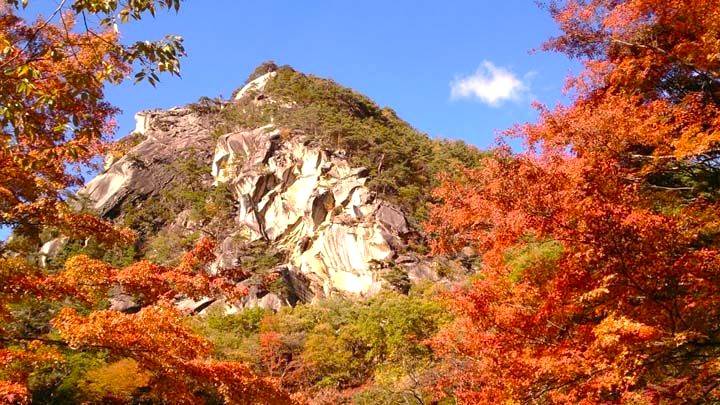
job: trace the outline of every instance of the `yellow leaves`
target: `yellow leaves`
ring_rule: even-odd
[[[148,386],[151,380],[152,375],[141,367],[139,363],[133,359],[129,358],[125,358],[104,366],[97,368],[88,371],[82,381],[84,393],[93,400],[99,402],[110,399],[116,401],[127,403],[131,402],[133,394],[139,389]]]
[[[696,332],[685,331],[683,332],[676,333],[672,335],[672,339],[670,340],[671,344],[676,347],[680,347],[689,343],[693,341],[701,341],[706,339],[707,337],[703,335]]]
[[[604,277],[601,281],[598,287],[586,292],[579,297],[580,302],[586,305],[594,305],[599,303],[611,297],[610,288],[613,284],[618,278],[616,274],[611,274]]]
[[[609,315],[593,328],[597,344],[602,348],[608,348],[615,347],[620,344],[634,344],[652,340],[661,336],[660,331],[653,327],[639,322],[633,321],[623,316]]]

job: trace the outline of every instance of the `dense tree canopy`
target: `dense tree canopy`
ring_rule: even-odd
[[[434,251],[447,253],[472,243],[482,252],[485,266],[475,282],[456,299],[459,320],[434,340],[437,348],[452,362],[440,388],[454,392],[462,401],[485,403],[501,399],[546,403],[593,403],[604,402],[653,403],[664,401],[710,402],[720,400],[718,358],[720,345],[718,301],[720,297],[718,205],[718,136],[720,132],[720,9],[714,0],[568,0],[548,5],[563,33],[546,44],[546,49],[564,52],[583,61],[585,72],[568,82],[575,97],[572,105],[550,109],[542,107],[539,123],[517,127],[508,134],[526,140],[530,151],[516,156],[503,147],[479,169],[467,170],[461,178],[447,178],[434,194],[443,202],[434,207],[427,229],[435,235]]]
[[[184,53],[180,37],[171,37],[159,42],[142,42],[126,45],[119,42],[117,25],[163,8],[179,8],[179,0],[131,2],[86,1],[62,2],[47,16],[31,22],[23,18],[18,9],[29,2],[16,0],[4,3],[0,23],[0,124],[2,133],[0,156],[0,226],[13,226],[26,238],[35,239],[41,226],[55,225],[68,233],[80,236],[101,235],[107,239],[117,236],[109,226],[90,216],[71,212],[63,202],[62,194],[69,187],[80,185],[81,179],[76,167],[86,164],[102,150],[105,137],[113,131],[116,109],[104,100],[104,86],[109,83],[119,83],[135,70],[139,79],[147,78],[152,84],[158,79],[157,70],[178,74],[178,58]]]

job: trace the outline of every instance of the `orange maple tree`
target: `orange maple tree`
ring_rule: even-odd
[[[76,212],[68,208],[64,195],[68,189],[81,184],[80,168],[104,151],[106,138],[114,128],[113,116],[118,110],[104,100],[104,86],[122,81],[139,65],[138,79],[147,78],[153,83],[157,80],[157,70],[178,74],[178,58],[184,53],[180,37],[171,37],[159,42],[143,42],[127,45],[119,43],[117,24],[130,19],[139,19],[148,12],[154,13],[157,8],[178,8],[180,0],[145,1],[141,2],[63,1],[45,18],[29,23],[16,12],[21,1],[3,1],[0,22],[0,163],[0,226],[11,227],[34,243],[41,227],[55,226],[70,236],[84,237],[91,235],[104,242],[128,237],[119,233],[108,224],[92,216]],[[89,22],[92,16],[100,21],[94,25]],[[79,18],[82,22],[83,30],[76,23]]]
[[[108,296],[110,287],[119,286],[138,295],[145,306],[134,315],[112,310],[97,310],[83,316],[74,308],[64,307],[51,323],[70,347],[82,349],[100,348],[119,358],[133,358],[143,370],[149,371],[152,377],[149,386],[152,396],[162,402],[196,404],[201,398],[198,393],[215,393],[227,403],[293,403],[272,380],[258,377],[244,363],[213,360],[212,344],[183,323],[184,313],[173,306],[171,299],[179,294],[197,298],[221,295],[232,298],[246,293],[224,278],[208,276],[203,266],[213,259],[214,244],[203,238],[191,252],[186,253],[177,268],[166,268],[146,262],[139,262],[120,270],[115,269],[105,263],[79,256],[69,259],[65,266],[65,270],[56,276],[47,277],[44,282],[49,294],[61,291],[63,295],[73,296],[92,303]]]
[[[120,43],[117,26],[163,9],[179,9],[180,0],[125,1],[82,0],[59,1],[49,15],[30,23],[17,11],[29,1],[11,0],[0,3],[0,227],[12,227],[14,237],[29,241],[23,246],[30,252],[37,249],[41,230],[51,228],[76,239],[91,238],[107,246],[132,242],[133,234],[93,215],[76,210],[68,202],[67,193],[82,183],[81,169],[107,148],[107,139],[114,129],[113,117],[118,111],[103,98],[106,84],[120,83],[135,71],[135,79],[156,83],[158,71],[177,74],[183,49],[181,39],[172,36],[158,42]],[[70,258],[60,272],[51,275],[19,251],[0,246],[0,403],[28,403],[31,397],[27,385],[28,376],[40,366],[64,361],[62,353],[71,350],[99,350],[116,359],[132,358],[149,377],[149,396],[161,402],[196,404],[210,395],[230,403],[292,403],[272,380],[257,377],[242,363],[213,360],[211,343],[195,334],[184,322],[185,315],[169,303],[178,295],[194,298],[222,295],[235,298],[245,292],[237,287],[231,273],[209,276],[206,268],[213,259],[214,243],[204,239],[174,267],[165,267],[142,261],[120,269],[82,255]],[[52,330],[18,330],[11,327],[15,319],[14,305],[29,300],[52,301],[63,306],[51,322]],[[111,289],[119,287],[141,300],[143,308],[134,314],[102,309]]]
[[[516,127],[507,134],[525,139],[528,151],[516,155],[503,146],[480,169],[466,170],[462,176],[446,177],[434,194],[441,202],[434,207],[426,228],[434,235],[434,252],[452,252],[471,244],[483,254],[483,269],[474,282],[454,297],[459,318],[433,341],[437,351],[446,358],[447,373],[438,386],[466,403],[487,403],[505,400],[533,403],[694,403],[720,401],[720,215],[720,143],[720,8],[715,0],[567,0],[548,5],[563,32],[545,45],[546,49],[564,52],[583,61],[585,71],[568,82],[575,99],[569,107],[541,108],[539,123]],[[547,245],[558,247],[551,253],[530,255],[518,265],[517,252],[541,251]]]

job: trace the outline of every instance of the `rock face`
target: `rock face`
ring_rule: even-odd
[[[144,135],[145,139],[118,160],[108,159],[112,163],[106,166],[105,171],[86,184],[78,193],[87,197],[92,201],[94,207],[101,215],[113,217],[116,209],[129,200],[142,199],[161,190],[164,184],[168,183],[176,173],[168,170],[165,165],[190,154],[199,156],[209,162],[210,155],[213,147],[213,141],[208,124],[201,115],[188,108],[175,108],[168,110],[145,111],[136,115],[136,134]]]
[[[51,240],[43,244],[40,249],[39,254],[40,263],[41,267],[47,267],[48,261],[56,256],[60,250],[64,247],[68,240],[68,237],[59,237]]]
[[[265,240],[278,245],[290,253],[288,267],[311,278],[315,296],[328,295],[335,291],[366,295],[378,292],[384,283],[375,269],[388,263],[404,245],[403,237],[409,230],[404,216],[399,208],[374,197],[365,185],[367,181],[367,169],[350,167],[342,152],[324,150],[306,145],[301,134],[288,134],[282,137],[280,131],[270,126],[224,135],[218,141],[213,160],[212,172],[216,184],[228,184],[238,204],[237,223],[246,230],[249,240]]]
[[[261,91],[265,86],[269,80],[277,75],[277,73],[273,71],[274,72],[269,72],[260,76],[246,84],[235,96],[235,100],[239,100],[253,92],[257,92]]]

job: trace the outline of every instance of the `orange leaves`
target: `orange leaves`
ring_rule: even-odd
[[[86,302],[95,303],[107,297],[107,289],[111,286],[112,280],[112,276],[115,270],[109,265],[103,262],[92,259],[84,255],[78,255],[70,258],[65,263],[64,270],[56,276],[47,279],[46,283],[60,292],[71,295]]]
[[[174,268],[156,265],[146,261],[137,262],[122,269],[117,269],[105,263],[82,256],[71,257],[66,263],[64,271],[46,279],[45,290],[58,295],[63,294],[73,296],[91,304],[107,297],[110,287],[121,286],[123,291],[140,297],[146,306],[133,315],[110,310],[98,310],[82,316],[73,308],[63,308],[51,323],[63,340],[74,349],[105,350],[113,356],[134,359],[140,368],[139,373],[150,375],[151,394],[164,401],[193,404],[199,402],[198,391],[215,392],[229,403],[293,403],[272,381],[256,377],[245,364],[234,362],[218,362],[211,359],[212,348],[209,342],[198,335],[184,323],[184,314],[169,303],[178,294],[196,298],[224,293],[228,295],[241,293],[232,281],[208,275],[206,265],[214,259],[214,242],[204,239],[181,259],[181,264]]]
[[[178,74],[178,58],[184,53],[179,36],[155,43],[145,41],[127,46],[119,42],[119,34],[110,28],[115,19],[139,18],[158,9],[179,8],[179,0],[122,3],[87,1],[62,2],[51,19],[28,23],[17,10],[22,2],[14,1],[0,7],[0,128],[0,227],[10,227],[24,240],[28,251],[35,254],[40,232],[51,228],[77,240],[92,238],[103,246],[133,242],[135,235],[129,230],[116,229],[112,223],[69,207],[64,193],[82,184],[81,168],[105,149],[105,141],[115,128],[113,117],[118,110],[104,100],[105,85],[124,81],[136,61],[141,68],[140,76],[155,84],[158,70]],[[230,280],[208,275],[207,266],[213,259],[213,242],[204,240],[175,267],[164,267],[142,261],[120,269],[82,255],[69,259],[60,273],[48,276],[24,260],[3,253],[0,263],[0,336],[0,403],[28,403],[30,394],[24,384],[33,368],[59,359],[52,352],[36,345],[35,338],[84,350],[102,350],[115,357],[136,359],[137,374],[148,380],[155,402],[196,404],[213,393],[231,403],[292,403],[272,382],[255,377],[247,367],[239,363],[212,361],[210,344],[183,324],[183,315],[166,302],[179,294],[194,297],[224,295],[237,297],[245,293]],[[89,307],[90,313],[85,316],[70,308],[61,309],[52,323],[64,340],[47,337],[45,325],[32,330],[12,330],[13,318],[12,305],[31,297],[65,303],[73,298]],[[142,299],[145,308],[133,315],[110,311],[91,311],[116,286]],[[100,20],[99,26],[75,28],[74,17],[81,14],[89,21]],[[119,393],[126,399],[133,385]],[[128,369],[124,366],[110,372]]]
[[[686,349],[667,344],[667,337],[677,330],[702,330],[706,336],[720,318],[715,308],[720,292],[709,285],[720,280],[715,266],[718,249],[697,250],[697,234],[688,233],[688,227],[704,226],[705,219],[698,221],[682,215],[682,222],[647,208],[642,195],[634,188],[624,186],[623,171],[606,170],[607,166],[590,159],[518,156],[497,158],[478,171],[467,171],[465,180],[446,179],[435,194],[444,202],[433,208],[427,229],[435,235],[434,251],[454,251],[469,242],[479,247],[484,259],[481,277],[468,291],[458,291],[455,302],[460,318],[435,340],[435,346],[453,366],[442,386],[452,387],[462,400],[481,402],[501,398],[525,401],[544,400],[575,402],[585,399],[599,403],[631,392],[643,378],[668,379],[672,374],[657,365],[658,358],[680,356],[685,364],[694,364],[691,357],[683,358]],[[511,268],[507,251],[523,252],[539,239],[554,241],[562,247],[561,254],[549,261],[537,256],[528,256],[518,277]],[[478,360],[457,365],[454,359],[467,357]]]
[[[34,340],[23,345],[10,348],[0,348],[0,372],[3,376],[0,382],[0,403],[7,404],[25,404],[29,403],[29,394],[25,382],[27,378],[39,365],[51,362],[58,362],[62,360],[60,353],[53,348],[47,346],[40,341]]]
[[[129,244],[135,241],[136,235],[132,230],[119,228],[109,222],[90,214],[76,213],[71,212],[59,206],[58,210],[60,213],[56,223],[49,220],[44,224],[49,225],[54,225],[61,229],[64,235],[80,239],[91,237],[95,238],[98,242],[105,245],[121,244]]]
[[[274,404],[281,405],[299,403],[280,389],[275,381],[254,375],[246,365],[237,362],[221,361],[194,361],[189,364],[188,371],[193,374],[198,380],[214,386],[217,391],[226,402],[232,404],[252,403],[263,404]]]
[[[471,402],[507,401],[572,403],[719,401],[720,369],[710,366],[720,354],[717,326],[720,321],[720,262],[718,162],[720,155],[720,74],[719,47],[720,13],[715,0],[567,0],[550,7],[564,32],[547,46],[584,60],[586,72],[570,82],[577,95],[571,106],[542,110],[539,123],[515,128],[508,134],[522,138],[531,147],[528,153],[513,156],[502,150],[477,170],[466,170],[462,178],[445,178],[434,194],[441,203],[433,207],[426,229],[433,235],[434,252],[453,252],[470,243],[478,248],[483,258],[482,273],[470,289],[458,291],[454,303],[460,318],[435,339],[435,345],[452,366],[440,386],[453,389],[458,398]],[[533,252],[520,260],[510,258],[507,252],[532,252],[537,241],[562,247],[550,260]]]
[[[38,269],[30,265],[23,259],[16,257],[0,257],[0,297],[3,301],[0,305],[0,335],[2,332],[4,322],[10,314],[10,304],[28,297],[38,296],[42,293],[42,283],[43,277]]]
[[[260,357],[267,370],[270,375],[276,375],[283,370],[287,369],[288,363],[291,357],[287,352],[285,344],[282,340],[282,335],[277,332],[270,331],[261,333],[259,337],[260,353]]]
[[[179,294],[196,299],[209,296],[223,295],[231,299],[238,299],[248,292],[242,287],[236,286],[235,280],[228,279],[222,276],[211,276],[207,271],[207,264],[214,259],[214,242],[208,239],[201,239],[192,251],[185,254],[177,267],[168,267],[154,264],[145,260],[134,263],[122,269],[116,269],[106,263],[81,255],[68,259],[62,272],[46,278],[43,284],[48,292],[56,295],[61,294],[73,296],[88,303],[94,304],[107,297],[111,288],[115,286],[121,287],[124,292],[139,296],[146,305],[172,298]]]
[[[598,141],[603,142],[605,137],[625,132],[629,139],[645,141],[657,149],[656,155],[673,155],[680,159],[712,151],[718,144],[718,128],[720,113],[718,106],[720,68],[718,32],[720,24],[716,1],[706,0],[667,1],[663,0],[589,1],[571,0],[553,8],[555,16],[564,32],[546,45],[550,49],[562,51],[585,59],[587,70],[581,75],[591,80],[578,82],[579,98],[572,110],[577,110],[584,103],[589,103],[592,107],[585,119],[592,120],[591,114],[597,112],[600,118],[610,112],[624,109],[625,99],[634,101],[635,107],[616,120],[605,121],[605,125],[620,125],[617,131],[611,130],[605,134],[599,133]],[[609,144],[609,152],[620,151],[614,144]],[[637,122],[637,129],[626,124]],[[579,116],[574,122],[583,123]],[[600,120],[596,120],[600,125],[598,129],[604,126]]]
[[[0,350],[0,363],[4,366],[16,362],[22,362],[34,364],[34,365],[49,361],[60,361],[62,358],[59,353],[55,348],[48,346],[43,342],[39,340],[32,340],[21,346]]]
[[[184,255],[181,261],[180,267],[188,271],[196,269],[200,266],[208,263],[215,258],[214,251],[216,245],[215,241],[209,238],[201,238],[196,244],[192,250]]]
[[[79,315],[74,309],[64,308],[53,321],[53,325],[67,342],[74,347],[96,347],[107,348],[115,352],[130,355],[162,358],[166,361],[179,361],[208,356],[210,352],[210,343],[195,335],[192,331],[181,323],[182,314],[167,304],[145,308],[136,314],[125,314],[112,310],[96,311],[87,316]]]
[[[176,309],[166,304],[143,308],[138,314],[125,314],[114,311],[96,311],[87,316],[79,315],[74,309],[64,308],[52,322],[65,341],[76,348],[101,348],[115,355],[134,359],[153,376],[149,384],[159,399],[175,403],[195,403],[199,400],[195,392],[195,388],[214,389],[229,403],[293,403],[272,381],[255,376],[245,364],[234,362],[219,362],[211,359],[212,347],[208,341],[196,335],[183,321],[183,315]]]
[[[104,81],[121,77],[128,67],[113,54],[118,52],[117,38],[113,33],[82,34],[72,30],[73,20],[67,15],[63,15],[63,24],[49,24],[34,28],[11,12],[0,15],[0,36],[6,44],[6,50],[9,55],[0,65],[0,126],[4,135],[0,144],[0,187],[10,192],[0,194],[0,223],[12,226],[36,226],[40,223],[85,227],[86,217],[74,223],[63,218],[67,209],[59,194],[68,187],[80,184],[82,179],[67,169],[73,165],[87,163],[96,155],[115,110],[103,100]],[[34,46],[26,46],[30,40]]]
[[[597,338],[596,342],[601,349],[619,349],[619,346],[629,343],[647,342],[660,336],[659,331],[655,328],[629,319],[625,317],[618,317],[611,315],[604,319],[595,327],[593,331]]]
[[[32,294],[37,292],[38,283],[42,278],[41,272],[36,268],[30,265],[24,259],[17,257],[0,257],[0,279],[3,281],[0,285],[0,293],[12,297],[16,299],[24,295]]]
[[[22,405],[29,404],[29,394],[27,388],[24,384],[2,380],[0,380],[0,400],[3,404]]]

